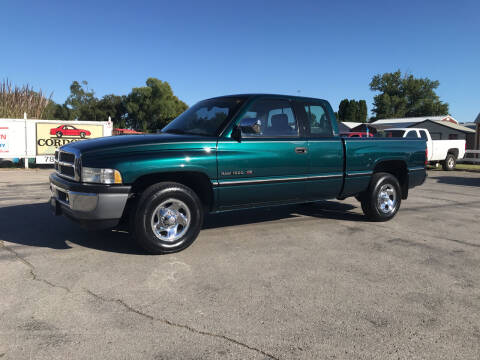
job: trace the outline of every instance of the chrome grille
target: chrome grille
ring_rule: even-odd
[[[71,179],[79,182],[79,172],[78,161],[76,161],[75,154],[70,153],[63,151],[57,150],[55,153],[55,169],[58,174],[63,177]]]

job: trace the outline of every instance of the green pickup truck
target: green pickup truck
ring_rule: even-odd
[[[401,200],[407,198],[409,189],[423,183],[425,179],[426,144],[424,140],[393,138],[340,138],[336,118],[328,101],[312,98],[263,94],[249,94],[218,97],[200,101],[163,128],[160,134],[116,136],[75,142],[61,147],[55,154],[55,172],[49,176],[52,194],[50,205],[56,215],[63,214],[88,228],[99,229],[128,225],[130,234],[149,252],[158,254],[175,252],[184,249],[196,239],[202,226],[204,214],[247,208],[311,202],[323,199],[344,199],[353,195],[359,200],[366,216],[373,221],[390,220],[399,209]]]

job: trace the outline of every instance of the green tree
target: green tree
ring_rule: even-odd
[[[72,120],[76,119],[81,120],[105,120],[103,119],[97,119],[97,112],[98,100],[95,96],[94,91],[88,89],[88,81],[83,81],[80,83],[76,81],[73,81],[70,87],[70,94],[67,99],[64,105],[68,107],[69,111],[69,119]]]
[[[367,114],[367,110],[366,101],[364,100],[357,101],[353,99],[351,100],[345,99],[340,102],[339,106],[338,115],[338,121],[359,122],[366,122]]]
[[[375,115],[372,119],[388,118],[443,115],[448,114],[449,108],[448,103],[441,102],[438,96],[435,92],[439,85],[439,81],[433,81],[427,78],[416,78],[410,74],[403,75],[399,69],[398,71],[391,73],[378,74],[373,77],[370,83],[370,90],[381,92],[374,97],[374,107],[372,111]]]
[[[158,129],[162,128],[189,107],[175,96],[169,84],[158,79],[154,78],[147,79],[145,87],[133,88],[130,94],[126,97],[125,104],[127,114],[127,124],[133,128],[145,131]]]
[[[356,122],[357,120],[357,118],[358,106],[356,101],[352,99],[352,100],[349,101],[348,106],[346,109],[345,118],[345,120],[343,121],[350,122]]]
[[[70,119],[70,109],[64,104],[58,104],[53,101],[50,101],[45,110],[45,111],[44,119],[57,120],[66,120]]]
[[[127,119],[126,100],[126,96],[120,96],[111,94],[105,96],[97,102],[96,111],[97,120],[106,120],[110,117],[115,127],[122,128],[126,128]]]
[[[368,113],[366,101],[364,100],[359,100],[357,104],[357,120],[355,121],[363,123],[367,122],[367,117]]]
[[[340,102],[339,106],[338,115],[338,120],[341,121],[346,121],[345,119],[346,115],[346,111],[349,105],[349,101],[348,99],[344,99]]]

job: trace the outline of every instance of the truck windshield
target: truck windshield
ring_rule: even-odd
[[[162,129],[162,132],[167,133],[185,134],[207,136],[217,136],[223,126],[230,120],[232,116],[241,105],[245,99],[238,97],[226,97],[222,98],[218,98],[201,101],[192,106]]]
[[[395,138],[399,138],[403,137],[403,136],[405,132],[404,130],[393,130],[389,131],[386,131],[385,134],[386,137]]]

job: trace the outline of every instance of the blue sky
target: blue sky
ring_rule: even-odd
[[[374,94],[368,85],[373,74],[400,70],[441,81],[437,94],[450,105],[450,113],[461,122],[472,121],[480,111],[480,1],[389,1],[249,1],[118,1],[18,1],[0,0],[0,78],[8,78],[16,84],[28,83],[53,94],[53,100],[62,103],[68,95],[70,82],[86,80],[99,97],[109,93],[126,94],[134,87],[143,85],[148,77],[156,77],[170,83],[176,95],[190,105],[203,98],[226,94],[252,92],[269,92],[326,98],[336,110],[342,98],[366,99],[370,111]]]

